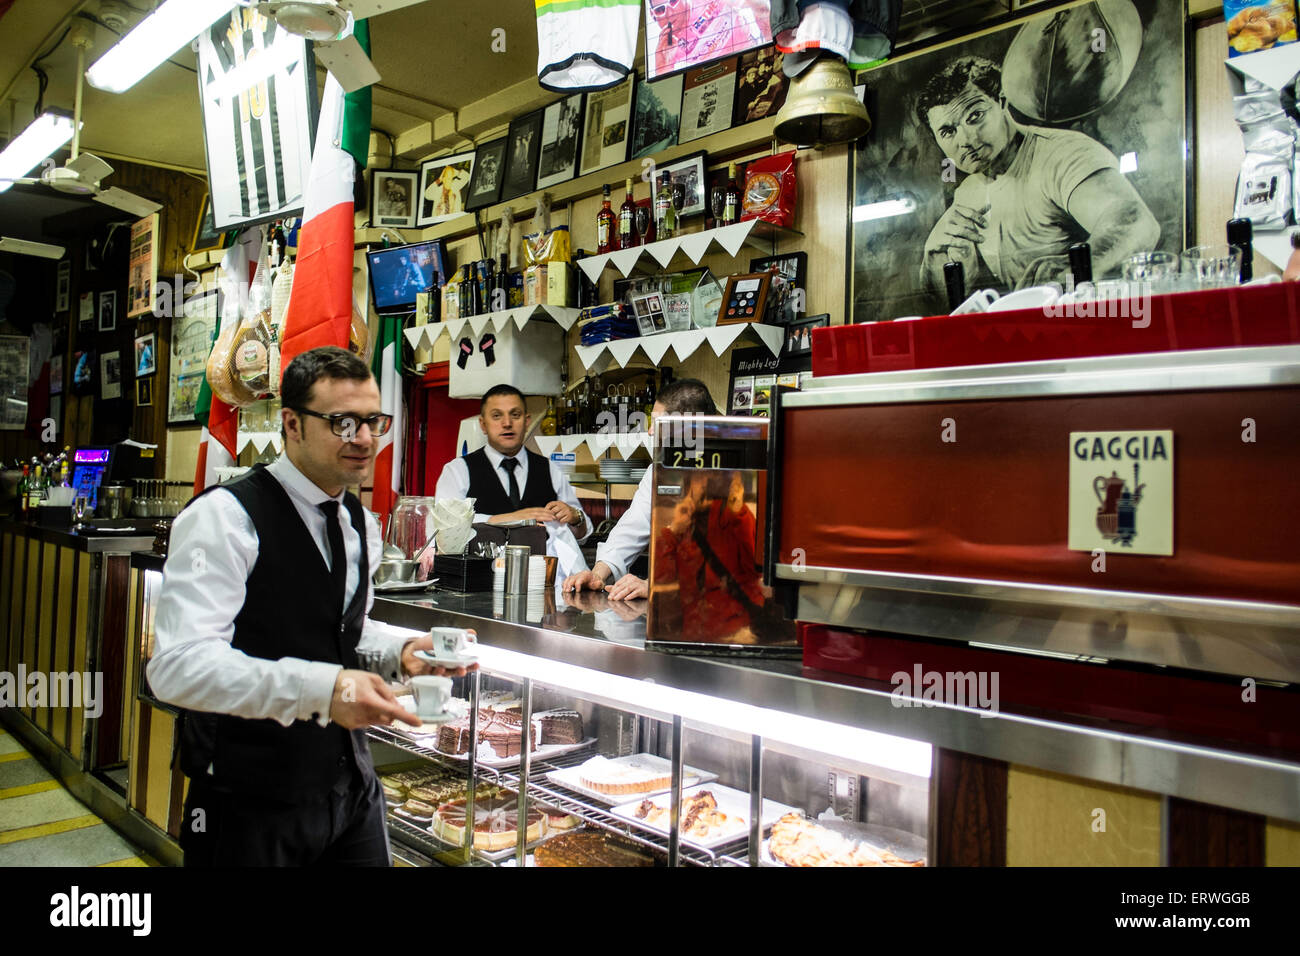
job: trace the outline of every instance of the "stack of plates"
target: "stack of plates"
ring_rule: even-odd
[[[646,470],[647,464],[646,460],[621,460],[609,458],[600,459],[600,475],[603,480],[615,483],[637,483]]]

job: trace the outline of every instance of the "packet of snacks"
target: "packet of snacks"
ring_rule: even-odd
[[[796,198],[795,150],[752,161],[746,167],[742,203],[742,221],[760,219],[788,228],[793,228]]]

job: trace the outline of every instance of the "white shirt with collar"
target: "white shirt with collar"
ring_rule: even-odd
[[[233,647],[234,619],[244,605],[247,579],[259,555],[258,538],[251,517],[230,491],[217,489],[192,502],[174,521],[156,614],[154,653],[147,670],[150,687],[158,698],[183,708],[255,719],[271,718],[286,726],[297,720],[314,719],[323,726],[329,723],[328,713],[340,665],[291,657],[270,660],[249,656]],[[318,505],[329,500],[337,501],[346,558],[345,607],[361,585],[366,588],[366,615],[356,652],[363,667],[391,680],[400,679],[402,646],[423,633],[372,620],[368,617],[374,598],[371,581],[358,581],[361,541],[340,496],[329,497],[283,455],[266,469],[283,486],[327,565],[332,566],[325,517]],[[370,569],[377,566],[383,550],[376,518],[365,511],[366,545]],[[285,594],[285,601],[312,600],[312,596]]]
[[[582,512],[582,524],[569,527],[578,542],[584,541],[593,532],[593,527],[567,477],[554,462],[549,462],[550,476],[556,499]],[[470,476],[468,466],[463,456],[458,456],[444,466],[435,489],[436,497],[469,498]],[[489,443],[482,447],[504,491],[509,494],[509,474],[500,466],[505,456],[493,448]],[[530,455],[522,448],[514,457],[519,463],[514,472],[521,496],[526,489]],[[487,522],[491,515],[476,512],[474,519],[475,523]],[[561,522],[546,522],[547,525],[561,525]]]
[[[629,506],[610,533],[606,541],[597,546],[596,561],[605,563],[612,570],[614,582],[627,574],[631,563],[648,547],[651,536],[651,518],[652,502],[651,487],[654,467],[646,469]]]

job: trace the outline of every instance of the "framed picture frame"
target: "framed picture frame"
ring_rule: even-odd
[[[70,280],[71,264],[69,259],[58,262],[56,269],[56,286],[55,309],[57,313],[68,312],[70,305]]]
[[[670,330],[665,310],[664,296],[657,291],[640,294],[634,294],[630,301],[640,334],[644,336]]]
[[[785,254],[753,258],[750,262],[750,273],[773,272],[784,280],[780,286],[779,302],[773,303],[776,307],[769,310],[770,316],[779,324],[787,324],[804,314],[803,304],[806,300],[807,278],[807,252],[799,251]]]
[[[371,225],[375,227],[414,228],[416,224],[417,208],[416,200],[419,177],[419,172],[393,169],[384,169],[372,171],[371,188]]]
[[[733,125],[738,126],[775,115],[785,103],[789,82],[783,71],[783,54],[772,45],[744,53],[739,57],[733,119]]]
[[[508,131],[505,175],[499,201],[509,201],[534,191],[537,179],[537,165],[539,153],[543,118],[543,110],[538,110],[511,121]]]
[[[94,327],[96,314],[95,305],[95,293],[90,291],[86,291],[79,294],[78,303],[78,328],[88,330]]]
[[[98,293],[98,331],[103,332],[115,331],[117,326],[117,290],[109,290]]]
[[[782,355],[811,355],[811,329],[825,327],[830,324],[830,313],[821,314],[802,317],[789,324],[786,328],[786,338],[783,348]]]
[[[544,108],[538,164],[537,189],[545,189],[576,177],[584,113],[584,93],[575,93]]]
[[[584,124],[585,136],[581,152],[580,175],[585,175],[625,161],[628,156],[633,116],[633,99],[636,83],[636,75],[633,71],[619,84],[603,90],[587,94]]]
[[[1095,4],[1086,4],[1015,16],[986,30],[858,74],[874,124],[870,134],[850,148],[850,206],[859,211],[850,225],[845,321],[861,322],[948,313],[942,270],[947,261],[962,261],[968,291],[989,288],[1003,292],[1066,278],[1069,245],[1105,234],[1108,257],[1092,263],[1096,276],[1116,271],[1118,261],[1137,251],[1178,251],[1186,244],[1191,170],[1183,148],[1190,129],[1185,5],[1177,0],[1130,0],[1137,20],[1068,83],[1068,96],[1044,84],[1060,77],[1044,65],[1044,57],[1077,41],[1090,50]],[[972,103],[979,103],[982,146],[972,153],[943,132],[943,112],[959,109],[947,90],[972,88]],[[979,241],[944,241],[959,208],[987,209]],[[1102,218],[1085,225],[1062,204],[1065,189],[1074,208],[1104,210]],[[1005,174],[991,172],[992,155],[1011,165]],[[971,103],[962,102],[963,118],[976,112]],[[1134,169],[1120,172],[1122,157]],[[1099,193],[1105,202],[1086,199]]]
[[[119,350],[100,354],[100,398],[104,400],[113,400],[121,397],[121,358]]]
[[[684,77],[680,127],[678,141],[681,145],[731,128],[735,99],[737,75],[737,59],[733,58],[686,72]]]
[[[765,314],[767,298],[770,289],[772,276],[769,272],[729,276],[727,280],[716,324],[720,326],[735,324],[761,322]]]
[[[223,249],[228,245],[230,231],[218,231],[215,225],[212,212],[211,193],[205,193],[202,201],[200,213],[196,221],[191,245],[190,252],[195,253]]]
[[[475,159],[470,181],[465,198],[465,207],[467,211],[475,211],[496,204],[500,198],[504,177],[508,137],[501,137],[488,143],[479,145],[475,152]]]
[[[201,427],[194,415],[200,391],[206,372],[206,362],[213,345],[218,324],[220,295],[216,289],[192,297],[186,304],[184,315],[173,317],[168,370],[168,427]]]
[[[154,375],[157,371],[156,340],[156,333],[152,332],[134,338],[134,360],[135,377],[140,378]]]
[[[0,430],[20,430],[26,427],[29,393],[29,372],[30,338],[26,336],[0,336]]]
[[[657,195],[661,185],[666,177],[673,184],[683,184],[686,189],[686,195],[680,215],[684,217],[697,215],[705,212],[708,200],[706,188],[707,180],[705,165],[706,152],[700,151],[668,163],[656,164],[653,175],[652,196]]]
[[[692,6],[686,2],[652,0],[645,4],[645,67],[647,78],[652,80],[772,43],[770,0],[729,0]]]
[[[676,145],[680,123],[683,78],[680,73],[672,77],[654,82],[641,82],[636,89],[631,154],[630,158],[635,159],[654,154]]]
[[[152,406],[153,402],[153,384],[154,380],[151,376],[144,378],[137,378],[135,383],[136,387],[136,392],[135,403],[137,407],[145,407]]]
[[[468,212],[465,205],[476,153],[469,151],[453,155],[423,160],[420,171],[416,227],[423,227],[455,218]]]

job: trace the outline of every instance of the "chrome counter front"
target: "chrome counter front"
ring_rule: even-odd
[[[371,617],[396,625],[422,629],[438,625],[475,628],[480,643],[544,662],[557,662],[784,713],[909,739],[952,750],[1087,779],[1300,822],[1300,763],[1275,754],[1240,752],[1186,738],[1156,735],[1113,724],[1068,722],[936,703],[932,706],[897,707],[888,685],[807,669],[794,662],[721,659],[662,652],[644,647],[644,621],[631,606],[616,608],[600,595],[584,596],[579,608],[566,607],[563,594],[546,595],[548,611],[532,622],[508,620],[494,609],[493,594],[464,595],[433,591],[413,597],[378,596]]]

